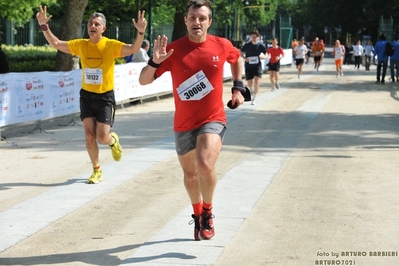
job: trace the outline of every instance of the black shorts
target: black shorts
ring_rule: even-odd
[[[317,62],[321,61],[321,56],[314,56],[314,61]]]
[[[80,108],[81,112],[80,117],[82,121],[85,118],[91,117],[95,117],[98,122],[104,123],[112,126],[114,122],[115,111],[116,103],[115,98],[114,91],[110,91],[105,93],[99,94],[86,91],[82,89],[80,91]]]
[[[196,143],[198,135],[204,134],[205,133],[218,134],[223,142],[224,135],[226,130],[226,125],[220,122],[210,122],[205,124],[199,128],[183,132],[174,132],[175,138],[175,143],[176,151],[179,155],[183,155],[192,150],[196,149]]]
[[[269,63],[268,66],[269,64],[269,69],[267,70],[271,71],[274,71],[279,72],[280,68],[280,64],[279,62],[277,63]]]
[[[297,67],[299,65],[303,65],[304,61],[303,57],[302,59],[298,59],[297,57],[296,62]]]
[[[253,67],[246,67],[245,70],[245,79],[247,80],[251,80],[256,76],[261,78],[262,76],[262,66],[260,65]]]

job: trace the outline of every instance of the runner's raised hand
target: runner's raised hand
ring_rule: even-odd
[[[47,8],[46,6],[42,7],[41,4],[39,7],[40,11],[36,14],[36,18],[37,18],[39,25],[43,25],[45,24],[51,19],[52,15],[51,15],[47,17]]]

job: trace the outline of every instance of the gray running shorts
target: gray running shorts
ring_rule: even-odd
[[[196,148],[196,142],[198,136],[205,133],[218,134],[223,142],[224,135],[226,130],[226,125],[220,122],[210,122],[205,124],[199,128],[188,131],[182,132],[174,132],[175,138],[175,143],[176,151],[179,155],[183,155],[192,150]]]

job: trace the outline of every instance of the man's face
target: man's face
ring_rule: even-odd
[[[206,37],[207,31],[210,26],[212,22],[212,21],[209,17],[210,11],[207,6],[203,6],[199,8],[196,8],[190,7],[187,15],[185,18],[185,22],[190,40],[195,41],[193,42],[200,41],[204,41]]]
[[[252,43],[253,42],[257,42],[258,40],[258,35],[256,34],[251,34]]]
[[[104,32],[106,28],[103,24],[102,22],[103,22],[101,17],[93,17],[89,20],[88,25],[88,34],[90,37],[94,37],[101,36],[103,32]]]

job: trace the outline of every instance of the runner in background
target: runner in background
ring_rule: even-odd
[[[336,76],[343,76],[342,68],[343,60],[345,53],[345,49],[343,45],[342,46],[339,40],[336,40],[334,45],[332,54],[334,55],[336,70],[337,73]]]
[[[278,46],[278,40],[279,39],[276,38],[272,39],[272,46],[267,49],[266,59],[268,56],[269,60],[269,68],[268,70],[270,74],[270,80],[272,87],[271,91],[275,91],[275,90],[280,88],[279,79],[280,64],[280,60],[284,57],[284,52],[282,48]]]
[[[296,67],[298,71],[298,79],[300,79],[300,76],[302,72],[302,67],[305,60],[306,55],[308,54],[308,50],[305,44],[304,43],[304,39],[302,38],[299,42],[299,44],[294,48],[294,52],[296,57]]]
[[[322,54],[324,54],[324,48],[319,39],[317,37],[317,39],[316,43],[313,44],[312,49],[314,61],[314,70],[315,68],[318,72],[321,62]]]
[[[255,100],[259,90],[259,82],[262,76],[263,71],[262,67],[261,60],[265,58],[266,48],[264,44],[259,41],[259,34],[258,30],[253,30],[251,33],[251,41],[245,43],[241,49],[241,54],[245,61],[245,78],[248,84],[248,88],[250,89],[252,96],[252,102],[251,100],[252,105],[255,105]]]

